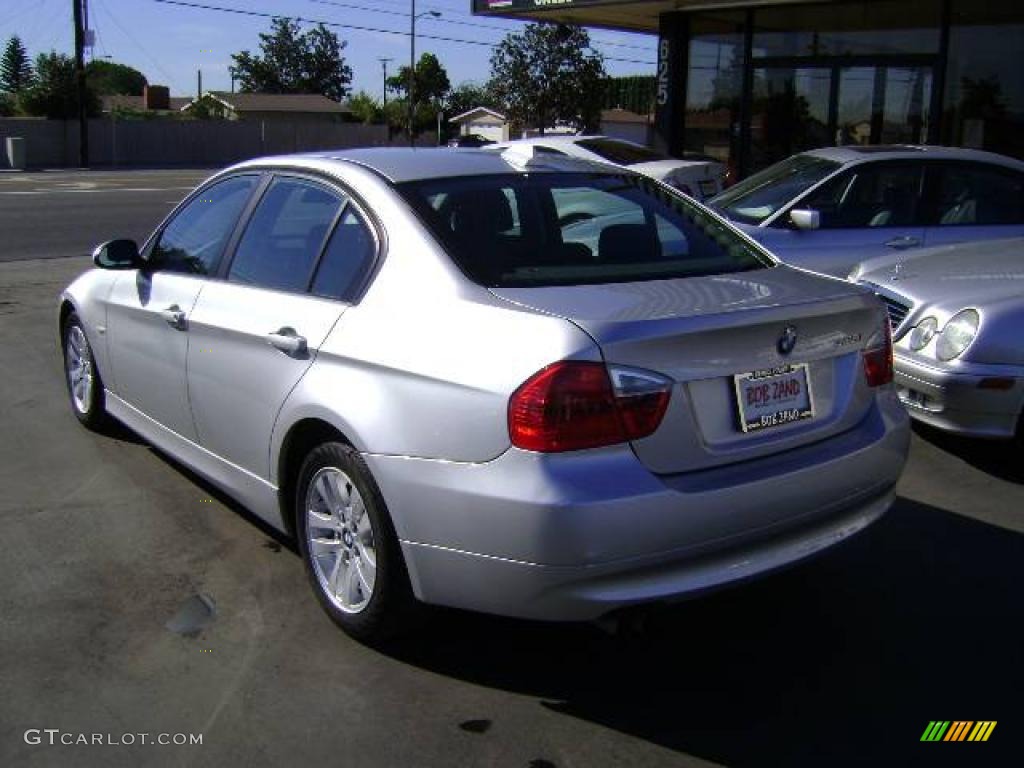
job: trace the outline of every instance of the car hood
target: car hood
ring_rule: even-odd
[[[923,249],[911,254],[882,257],[864,262],[850,278],[877,285],[906,297],[916,305],[920,304],[955,312],[967,306],[996,304],[1006,300],[1020,301],[1024,293],[1024,237],[1009,240],[966,243]]]

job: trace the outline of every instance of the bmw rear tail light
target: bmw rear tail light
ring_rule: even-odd
[[[510,440],[515,447],[538,452],[558,452],[607,446],[648,436],[658,428],[667,409],[672,387],[671,379],[648,371],[584,361],[562,361],[548,366],[532,376],[511,395],[508,410]]]
[[[876,387],[891,383],[893,379],[894,370],[893,347],[890,323],[886,316],[883,326],[883,344],[864,351],[864,368],[868,386]]]

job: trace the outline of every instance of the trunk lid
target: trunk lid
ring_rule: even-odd
[[[706,277],[598,285],[490,289],[496,296],[521,306],[564,318],[578,325],[597,342],[607,363],[646,369],[671,377],[675,382],[668,410],[656,433],[633,443],[634,452],[647,467],[656,473],[676,473],[742,462],[820,440],[849,429],[862,419],[872,404],[872,391],[865,382],[861,350],[877,342],[886,316],[882,303],[866,289],[779,265],[775,268]],[[805,364],[814,417],[746,433],[740,426],[736,376],[790,364]],[[795,328],[798,341],[789,356],[779,352],[779,339],[788,326]]]

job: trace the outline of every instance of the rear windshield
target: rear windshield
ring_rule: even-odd
[[[571,285],[652,280],[730,273],[773,266],[775,262],[726,224],[646,177],[630,174],[537,173],[434,179],[397,185],[401,193],[426,222],[459,266],[473,281],[492,287]]]
[[[630,165],[669,159],[668,157],[644,147],[615,139],[596,138],[580,140],[575,143],[579,146],[588,150],[610,162],[621,165]]]
[[[841,167],[837,162],[809,155],[795,155],[745,179],[711,200],[708,205],[731,219],[749,224],[759,224],[780,209]]]

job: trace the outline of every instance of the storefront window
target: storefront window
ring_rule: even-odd
[[[1024,49],[1024,8],[1019,0],[990,0],[982,4],[972,0],[955,0],[952,11],[943,121],[943,143],[989,150],[1024,159]]]
[[[745,14],[740,12],[695,15],[691,21],[691,30],[689,46],[689,66],[686,93],[685,134],[685,149],[712,157],[725,163],[735,179],[738,145],[740,137],[740,111],[742,95],[744,63],[744,28]]]
[[[941,3],[934,0],[877,0],[850,4],[829,3],[811,6],[785,6],[757,10],[754,16],[753,57],[800,57],[899,54],[935,54],[939,48]]]

